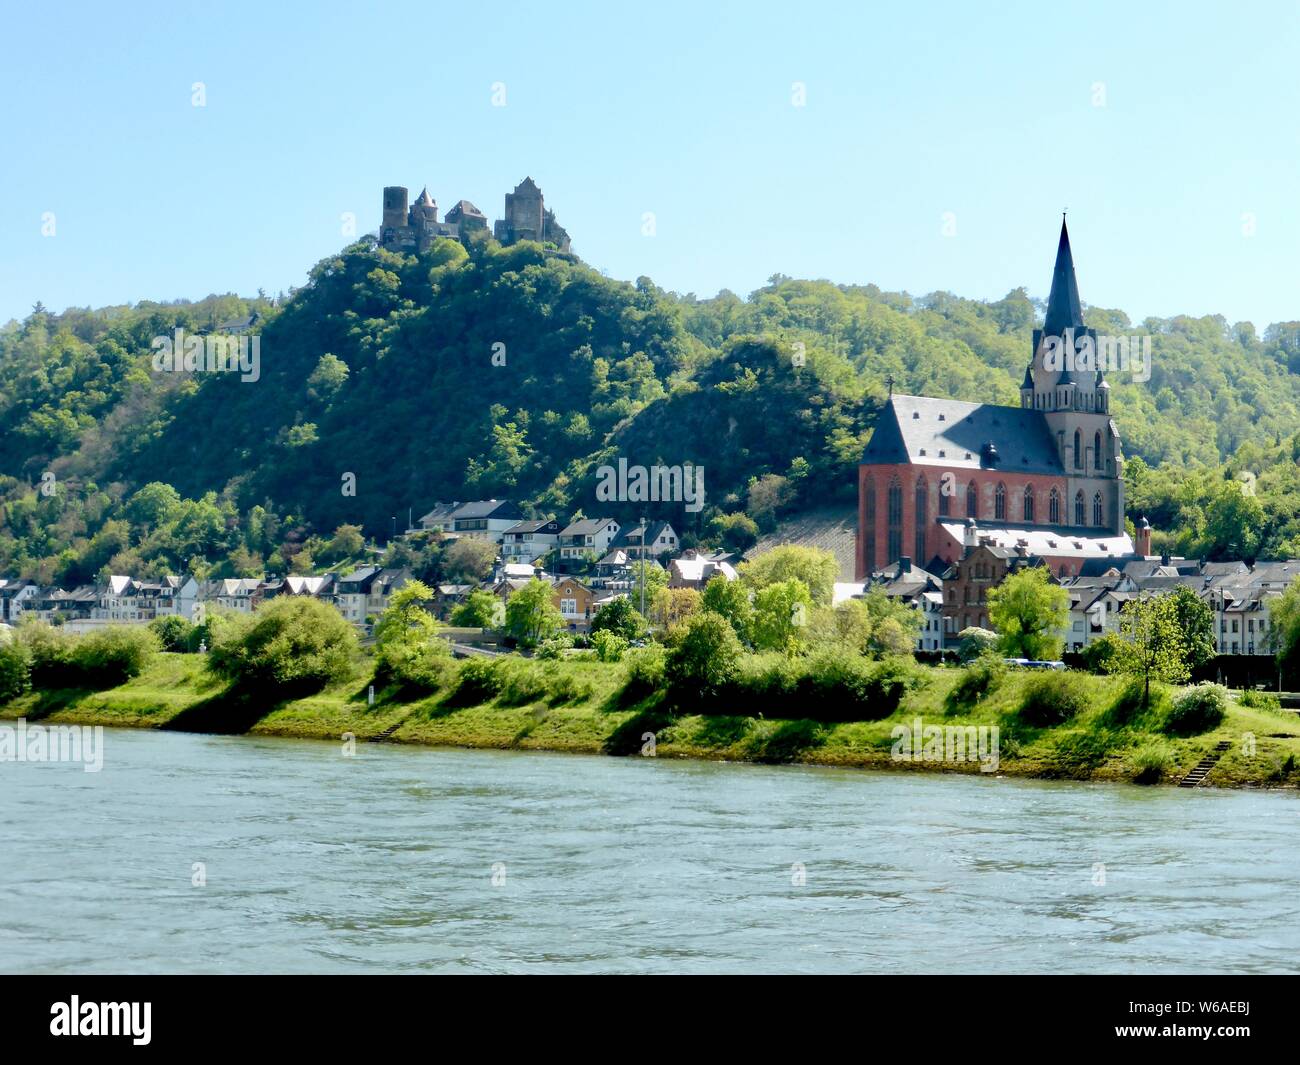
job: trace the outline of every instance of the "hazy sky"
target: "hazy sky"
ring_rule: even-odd
[[[1068,207],[1082,299],[1134,316],[1219,313],[1258,324],[1300,318],[1296,247],[1300,247],[1300,97],[1296,4],[1039,4],[707,3],[461,3],[355,3],[0,4],[0,99],[5,151],[0,169],[0,322],[27,313],[38,298],[50,308],[288,289],[324,256],[348,243],[339,216],[353,211],[360,233],[378,228],[382,185],[428,186],[443,211],[463,197],[499,218],[503,193],[531,174],[586,261],[620,279],[647,275],[665,288],[707,297],[726,287],[744,296],[774,273],[994,299],[1019,285],[1046,296],[1062,207]],[[192,106],[194,82],[203,82],[207,106]],[[493,106],[494,83],[504,84],[505,106]]]

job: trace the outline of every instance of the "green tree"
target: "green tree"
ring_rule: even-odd
[[[750,589],[740,580],[729,580],[720,574],[714,576],[706,585],[701,595],[700,609],[714,612],[728,619],[741,642],[748,644],[752,642],[753,608]]]
[[[477,583],[485,579],[491,571],[497,555],[497,546],[490,541],[462,538],[451,545],[443,555],[444,568],[448,576],[458,583]]]
[[[1216,640],[1214,615],[1208,604],[1189,587],[1181,584],[1168,594],[1172,601],[1172,607],[1183,642],[1188,666],[1194,670],[1212,660],[1216,653]]]
[[[332,605],[307,596],[279,596],[268,601],[251,614],[238,617],[215,632],[207,667],[216,675],[235,684],[281,692],[316,689],[347,677],[358,648],[357,633]]]
[[[989,619],[994,629],[999,633],[1001,650],[1009,656],[1038,660],[1054,659],[1059,655],[1062,643],[1061,633],[1068,624],[1069,595],[1065,589],[1053,581],[1046,567],[1038,566],[1024,569],[1010,575],[988,592]]]
[[[764,586],[756,592],[754,599],[752,629],[754,646],[758,648],[793,653],[807,642],[812,599],[807,586],[802,580],[792,578]]]
[[[701,611],[691,616],[685,623],[678,639],[668,655],[666,670],[668,678],[679,693],[702,696],[714,693],[734,675],[737,663],[743,650],[732,626],[726,619],[710,611]]]
[[[829,604],[833,598],[834,583],[840,567],[833,553],[825,550],[794,545],[782,545],[740,565],[740,575],[748,586],[756,591],[772,584],[792,579],[799,579],[809,592],[814,603]]]
[[[424,605],[433,598],[432,589],[418,580],[410,580],[393,594],[374,627],[377,672],[387,675],[408,686],[431,690],[437,687],[445,669],[451,662],[450,645],[438,636],[440,626]]]
[[[592,620],[591,627],[592,636],[601,631],[608,631],[629,641],[643,638],[648,632],[647,620],[635,609],[630,598],[626,596],[619,596],[598,608]]]
[[[499,627],[504,620],[504,605],[499,597],[485,589],[475,589],[452,611],[451,624],[460,627],[489,629]]]
[[[1177,606],[1171,595],[1158,595],[1131,600],[1122,610],[1120,616],[1120,645],[1112,660],[1112,669],[1139,676],[1143,679],[1143,706],[1150,706],[1150,683],[1154,679],[1173,684],[1183,683],[1188,679],[1187,650],[1179,626]]]
[[[565,620],[554,603],[552,585],[539,579],[534,579],[515,591],[507,601],[505,617],[505,633],[514,638],[522,647],[531,648],[562,631]]]

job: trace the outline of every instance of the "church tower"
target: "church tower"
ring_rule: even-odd
[[[1063,525],[1105,527],[1120,535],[1123,531],[1124,510],[1121,449],[1118,430],[1110,414],[1110,388],[1099,361],[1100,348],[1096,331],[1084,323],[1067,226],[1063,218],[1052,282],[1043,327],[1033,332],[1033,353],[1021,387],[1021,406],[1043,413],[1068,477]]]

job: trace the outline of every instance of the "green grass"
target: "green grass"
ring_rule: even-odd
[[[638,699],[620,698],[627,665],[572,659],[550,662],[512,660],[505,668],[510,679],[497,693],[469,704],[450,690],[411,700],[382,689],[368,706],[369,659],[359,658],[352,677],[317,694],[281,702],[234,699],[205,672],[198,655],[162,654],[141,677],[106,691],[65,690],[29,693],[0,707],[0,717],[112,726],[170,728],[336,739],[348,732],[363,740],[395,726],[392,741],[432,745],[639,754],[647,732],[654,733],[656,756],[979,773],[979,762],[897,762],[891,757],[892,729],[920,717],[926,725],[998,726],[1001,744],[999,773],[1027,777],[1175,783],[1223,739],[1232,744],[1209,774],[1209,786],[1300,787],[1300,716],[1232,701],[1225,720],[1210,732],[1190,737],[1169,736],[1161,730],[1171,693],[1156,690],[1150,709],[1123,699],[1126,679],[1071,674],[1087,694],[1086,707],[1063,724],[1039,728],[1025,721],[1020,708],[1036,674],[1012,669],[986,690],[950,697],[963,675],[958,669],[923,668],[924,684],[907,694],[893,714],[876,721],[815,722],[792,715],[669,714],[656,692]]]

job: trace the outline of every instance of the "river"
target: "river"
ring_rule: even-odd
[[[108,729],[101,773],[73,764],[0,763],[0,972],[1296,972],[1300,967],[1300,799],[1290,794],[1022,781],[982,777],[359,744],[351,758],[335,743]]]

